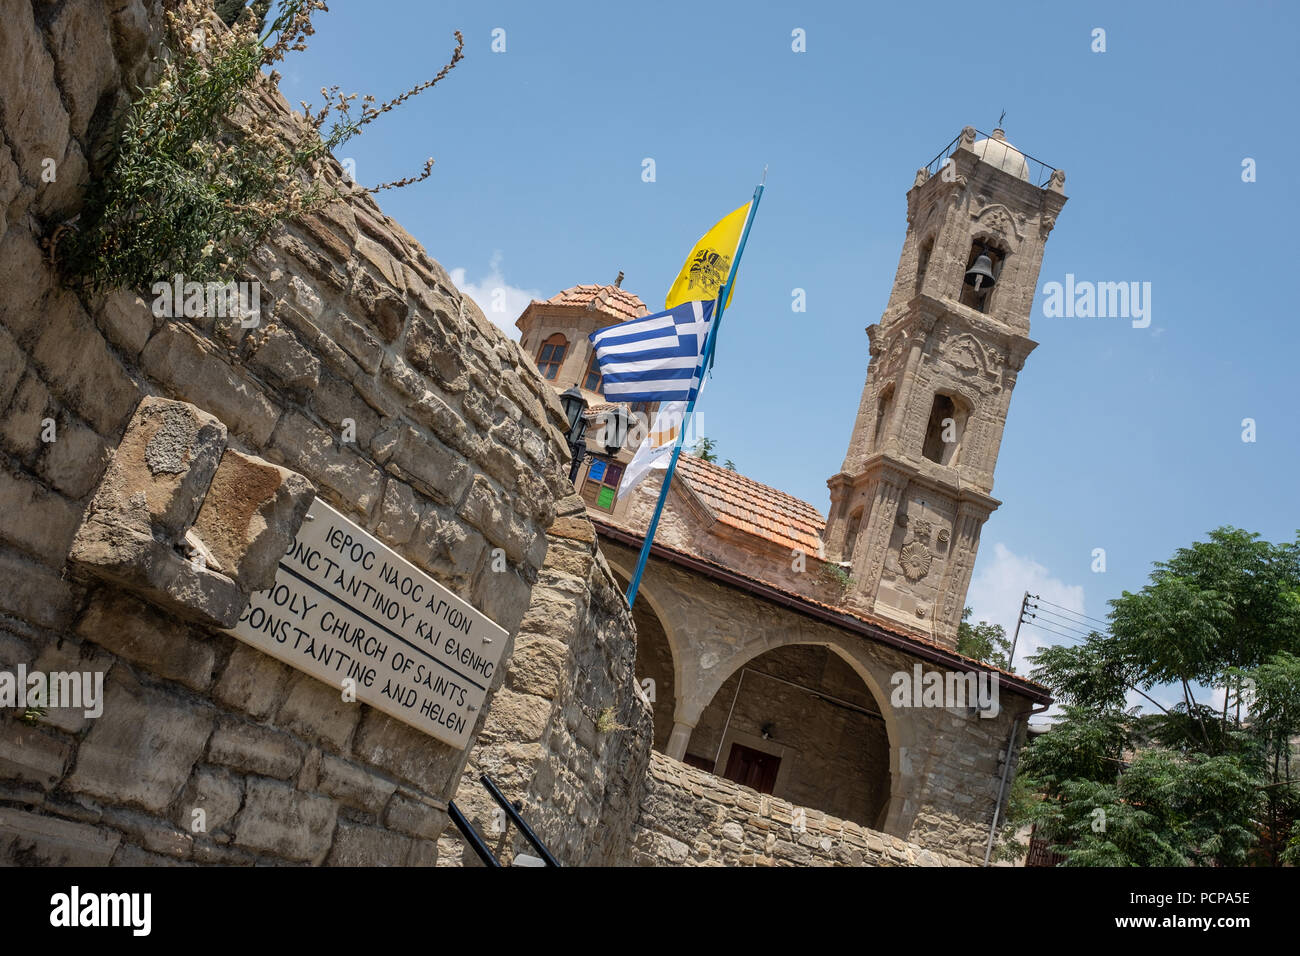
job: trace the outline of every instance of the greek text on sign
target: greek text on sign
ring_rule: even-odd
[[[255,593],[232,633],[243,641],[343,692],[350,679],[358,699],[455,747],[465,748],[509,635],[503,629],[317,497],[293,544],[280,561],[274,588]]]

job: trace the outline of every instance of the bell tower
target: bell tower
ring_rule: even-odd
[[[954,647],[983,524],[1001,502],[991,496],[994,471],[1015,379],[1036,344],[1028,336],[1030,315],[1046,240],[1065,202],[1064,173],[1033,161],[1010,145],[999,128],[985,139],[970,126],[918,175],[907,197],[907,232],[889,302],[879,323],[867,327],[870,357],[861,401],[842,470],[827,481],[832,499],[824,540],[826,559],[847,564],[851,583],[844,599],[850,607],[924,631],[946,646]]]

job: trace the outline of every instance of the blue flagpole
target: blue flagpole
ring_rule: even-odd
[[[671,459],[664,478],[656,507],[648,527],[633,576],[630,581],[626,598],[630,607],[634,603],[649,555],[658,524],[683,445],[685,435],[692,417],[697,398],[704,385],[704,376],[711,366],[722,316],[738,271],[739,265],[764,188],[760,183],[756,188],[736,252],[726,281],[720,290],[711,324],[699,365],[700,381],[695,394],[689,401],[677,435]]]

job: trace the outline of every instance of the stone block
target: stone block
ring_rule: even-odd
[[[412,318],[406,340],[405,356],[413,367],[440,383],[453,381],[466,371],[466,363],[463,355],[465,351],[456,335],[435,318],[428,318],[417,313]]]
[[[334,429],[342,440],[363,448],[368,447],[380,425],[380,418],[368,405],[351,384],[331,375],[325,375],[313,391],[310,402],[312,410]],[[349,439],[344,433],[349,427],[353,436]]]
[[[343,701],[341,689],[334,689],[313,677],[297,672],[291,682],[288,693],[277,714],[276,723],[310,740],[316,740],[336,751],[346,751],[350,737],[360,718],[361,704]]]
[[[56,426],[54,440],[45,444],[45,452],[37,466],[40,473],[56,488],[71,499],[79,500],[93,490],[99,482],[111,457],[110,449],[97,433],[65,416],[65,420]]]
[[[31,360],[39,368],[49,386],[102,435],[115,435],[128,419],[140,400],[140,390],[75,297],[62,294],[51,297],[49,306],[42,317],[41,332],[32,349]]]
[[[103,3],[95,2],[64,3],[53,21],[46,28],[47,44],[52,54],[63,102],[67,104],[72,135],[79,137],[84,135],[100,98],[113,89],[119,80],[117,64],[111,42],[111,34]]]
[[[378,814],[397,788],[397,784],[367,769],[329,754],[322,754],[317,789],[336,798],[343,804],[361,810]]]
[[[69,740],[46,729],[17,720],[2,720],[0,724],[0,779],[33,784],[47,791],[61,779],[68,763],[73,747]]]
[[[523,559],[538,532],[522,520],[512,507],[511,499],[495,489],[490,481],[481,474],[474,475],[469,491],[457,512],[464,520],[484,534],[488,541],[503,548],[511,561],[518,562]]]
[[[68,560],[83,572],[123,586],[165,609],[196,622],[223,628],[233,627],[247,603],[247,597],[232,580],[180,555],[153,537],[91,517],[80,528]]]
[[[449,797],[454,790],[464,756],[462,751],[456,750],[415,729],[371,708],[366,708],[355,737],[353,752],[357,758],[433,796]]]
[[[410,838],[384,829],[345,821],[340,821],[326,864],[332,866],[406,866],[416,841]]]
[[[550,637],[521,635],[517,638],[506,681],[507,686],[513,691],[554,699],[559,693],[561,682],[567,671],[568,647],[561,641]]]
[[[69,626],[76,611],[77,596],[70,585],[61,575],[6,551],[0,551],[0,581],[4,581],[4,586],[0,588],[0,611],[37,626],[53,629],[61,629]]]
[[[385,826],[422,839],[435,840],[443,833],[449,822],[447,810],[414,793],[399,790],[392,797],[384,814],[383,819]]]
[[[25,341],[33,331],[39,329],[46,300],[55,294],[55,280],[44,259],[44,255],[25,223],[12,223],[10,229],[0,240],[0,288],[5,289],[5,295],[0,298],[0,323],[9,329],[14,338]],[[7,57],[1,57],[5,71],[10,65]]]
[[[197,691],[206,690],[211,684],[215,667],[215,653],[212,644],[204,635],[126,594],[109,590],[99,590],[77,624],[77,635],[94,643],[164,679],[175,680]]]
[[[232,767],[239,771],[286,780],[294,776],[302,765],[305,748],[288,734],[234,718],[227,717],[220,720],[209,741],[207,761],[212,764]]]
[[[250,358],[252,366],[268,372],[287,387],[302,392],[309,392],[318,386],[320,380],[321,362],[290,331],[278,325],[268,324],[247,336],[251,346]]]
[[[14,474],[0,468],[0,514],[5,518],[0,524],[0,538],[27,552],[53,567],[61,567],[68,553],[80,515],[80,509],[65,498],[22,474]]]
[[[300,792],[288,784],[252,776],[246,783],[244,804],[233,824],[235,844],[295,861],[320,863],[329,849],[334,833],[338,808],[334,801],[322,796]]]
[[[121,835],[112,830],[0,806],[0,861],[16,866],[105,866],[110,862],[121,840]]]
[[[0,423],[0,443],[19,458],[31,458],[42,446],[42,437],[47,419],[54,422],[56,413],[49,391],[36,373],[29,370],[16,387],[7,411]]]
[[[243,791],[240,779],[226,772],[199,767],[190,778],[177,806],[174,822],[183,830],[188,832],[211,833],[222,829],[232,820],[241,806]],[[194,810],[203,810],[201,818],[195,815]],[[203,829],[194,830],[199,821]]]
[[[412,561],[432,574],[445,586],[462,594],[467,589],[489,546],[485,538],[472,528],[467,527],[450,509],[436,505],[430,505],[425,508],[419,524],[405,552]]]
[[[0,409],[7,409],[12,398],[24,376],[26,369],[26,357],[11,334],[0,326]],[[4,215],[2,209],[0,209],[0,216]],[[4,205],[0,200],[0,208]]]
[[[389,459],[389,470],[397,469],[402,476],[417,488],[441,502],[453,504],[459,502],[470,484],[472,472],[463,457],[436,439],[422,435],[410,426],[401,425]]]
[[[246,713],[258,720],[266,719],[276,710],[284,697],[286,685],[295,671],[266,654],[233,638],[234,649],[213,691],[213,697],[227,706]]]
[[[151,305],[138,295],[124,290],[117,290],[106,295],[96,314],[98,325],[110,342],[131,358],[139,357],[153,331],[154,321]]]
[[[5,137],[13,144],[26,179],[32,180],[39,177],[42,158],[62,157],[69,137],[69,116],[63,105],[55,78],[53,61],[34,19],[32,4],[8,3],[4,12],[5,29],[0,36],[0,112],[5,117]]]
[[[349,448],[339,448],[333,436],[318,427],[300,413],[291,411],[286,414],[275,431],[273,446],[283,459],[314,482],[334,492],[352,507],[368,514],[379,500],[382,486],[382,475],[364,459]]]
[[[491,699],[490,718],[481,735],[481,739],[487,742],[506,740],[517,742],[534,742],[540,740],[548,725],[553,707],[551,700],[533,694],[521,693],[503,687],[498,689]]]
[[[177,697],[140,685],[115,673],[106,687],[103,715],[95,721],[78,751],[76,766],[65,785],[70,790],[116,804],[134,805],[155,813],[162,813],[179,794],[203,750],[214,725],[214,714]]]
[[[217,569],[228,576],[248,593],[273,587],[279,560],[291,545],[315,496],[315,490],[309,481],[297,473],[258,458],[227,449],[222,457],[195,521],[193,530],[217,564]]]
[[[418,525],[420,518],[420,505],[413,490],[408,486],[390,477],[386,483],[380,511],[380,519],[375,529],[375,534],[393,546],[398,546],[410,540]]]
[[[194,521],[226,447],[227,429],[216,417],[192,405],[149,395],[139,403],[92,503],[88,516],[175,542]]]
[[[217,349],[181,323],[170,320],[151,338],[141,354],[141,363],[150,376],[165,385],[170,392],[212,412],[231,430],[246,437],[257,446],[265,446],[275,428],[280,412],[250,376],[231,367]]]

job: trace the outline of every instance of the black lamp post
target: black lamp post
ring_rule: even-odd
[[[580,389],[575,385],[560,395],[560,399],[569,427],[565,438],[571,451],[572,461],[569,477],[571,482],[575,482],[582,464],[589,455],[586,446],[587,421],[585,417],[587,402]],[[625,405],[615,404],[612,409],[602,413],[604,449],[607,455],[614,457],[624,445],[627,427],[627,410]]]

